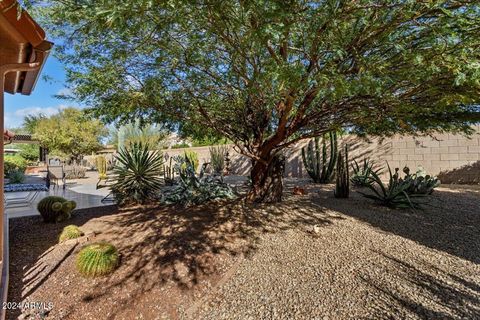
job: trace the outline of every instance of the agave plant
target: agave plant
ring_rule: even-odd
[[[179,175],[178,184],[164,190],[162,201],[167,204],[178,204],[186,206],[204,203],[205,202],[216,199],[234,198],[235,194],[228,184],[224,183],[222,177],[204,176],[203,168],[198,176],[197,176],[194,169],[194,163],[188,158],[184,158],[185,162],[176,164]]]
[[[411,195],[414,194],[423,194],[428,195],[432,193],[436,187],[440,186],[440,181],[437,177],[429,175],[426,172],[423,168],[419,167],[415,174],[410,174],[410,170],[408,167],[404,167],[403,171],[405,174],[404,181],[409,182],[410,186],[406,192]]]
[[[160,151],[149,151],[149,146],[140,142],[136,142],[131,144],[127,147],[120,150],[117,156],[116,164],[113,170],[113,174],[115,175],[116,181],[111,187],[112,193],[119,204],[127,203],[143,203],[150,200],[156,199],[160,193],[163,183],[162,179],[163,173],[163,157]]]
[[[358,192],[366,197],[374,200],[383,205],[393,208],[420,208],[420,204],[417,199],[426,196],[422,194],[410,194],[406,191],[411,187],[411,181],[399,179],[398,168],[395,169],[395,173],[393,175],[390,166],[387,164],[389,175],[389,182],[386,187],[376,172],[372,172],[371,175],[372,183],[365,186],[371,190],[374,194],[367,194],[362,192]]]
[[[355,159],[352,165],[353,173],[351,180],[352,184],[358,187],[365,187],[373,184],[372,173],[379,175],[381,170],[373,170],[374,163],[369,160],[366,157],[363,161],[363,166],[361,167]]]

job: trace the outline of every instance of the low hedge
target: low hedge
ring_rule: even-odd
[[[22,157],[18,155],[6,155],[4,159],[4,172],[7,177],[10,174],[15,171],[19,171],[23,173],[24,173],[26,169],[28,164],[26,160]]]

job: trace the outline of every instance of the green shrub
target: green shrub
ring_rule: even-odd
[[[162,177],[163,173],[163,155],[160,151],[149,152],[149,146],[137,142],[129,145],[128,147],[121,149],[117,156],[117,161],[113,171],[116,181],[111,187],[112,193],[119,204],[129,203],[144,203],[147,201],[157,199],[163,185]]]
[[[59,237],[59,241],[60,243],[66,241],[66,240],[75,239],[80,237],[83,236],[83,232],[80,230],[78,226],[74,225],[69,225],[65,227],[64,228],[62,232]]]
[[[19,148],[20,150],[19,154],[25,159],[29,162],[37,162],[39,159],[40,150],[39,152],[39,146],[35,144],[19,144]]]
[[[22,157],[18,155],[6,155],[4,158],[4,174],[8,176],[11,172],[16,171],[20,171],[20,172],[24,173],[27,167],[27,160],[26,160]]]
[[[110,273],[118,266],[119,260],[119,255],[117,249],[111,244],[105,242],[101,242],[85,246],[77,255],[76,264],[77,269],[83,276],[90,277],[102,276]]]
[[[8,180],[9,178],[9,183],[14,184],[18,184],[23,183],[25,179],[25,175],[24,172],[17,170],[13,170],[15,171],[11,171],[7,176]]]
[[[57,196],[47,196],[40,201],[37,206],[37,209],[45,222],[48,223],[58,222],[66,220],[70,218],[72,212],[76,206],[76,202],[67,200],[65,198]]]

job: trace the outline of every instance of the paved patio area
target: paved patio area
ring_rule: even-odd
[[[77,209],[89,208],[110,205],[112,205],[113,201],[100,202],[104,197],[108,195],[109,190],[105,188],[96,190],[96,184],[98,180],[98,172],[87,172],[87,177],[83,179],[68,180],[64,189],[62,184],[59,186],[51,186],[49,192],[39,192],[35,200],[28,205],[21,207],[17,207],[7,208],[5,211],[9,218],[13,218],[20,217],[37,215],[39,214],[36,208],[38,202],[43,198],[50,195],[61,196],[70,200],[74,200],[77,204]],[[29,175],[24,183],[44,183],[42,177],[37,175]],[[17,192],[13,193],[6,193],[5,195],[6,199],[18,198],[22,198],[27,196],[29,192]]]

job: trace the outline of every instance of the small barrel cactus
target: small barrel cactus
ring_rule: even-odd
[[[63,242],[67,240],[79,238],[79,237],[83,236],[83,232],[80,230],[78,226],[74,225],[69,225],[65,227],[64,228],[62,232],[59,237],[59,243]]]
[[[117,266],[119,262],[119,255],[115,246],[105,242],[101,242],[85,246],[77,255],[76,265],[77,269],[83,276],[90,277],[102,276],[112,272]]]
[[[37,209],[45,222],[50,223],[63,221],[69,219],[73,210],[75,209],[76,205],[75,201],[70,201],[62,197],[56,196],[47,196],[40,201],[37,206]]]

